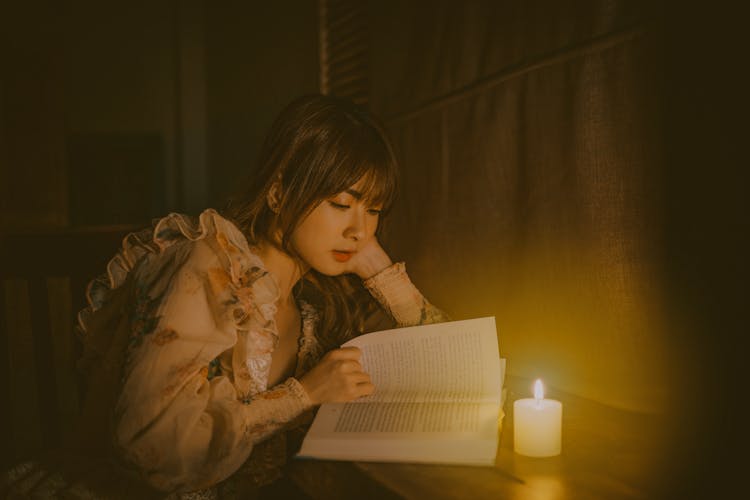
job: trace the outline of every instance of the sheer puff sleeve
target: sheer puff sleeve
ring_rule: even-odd
[[[209,209],[201,215],[197,224],[183,216],[173,215],[161,220],[154,231],[153,250],[142,255],[133,267],[133,297],[129,310],[129,338],[120,393],[115,403],[113,417],[114,447],[121,459],[158,490],[184,492],[210,487],[234,473],[249,456],[253,445],[280,429],[312,405],[302,386],[293,378],[267,391],[266,386],[270,357],[277,340],[274,318],[278,292],[274,281],[247,247],[246,241],[237,228]],[[231,371],[210,377],[208,368],[220,354],[231,352]]]
[[[411,281],[406,272],[406,268],[403,261],[390,266],[363,282],[365,287],[380,304],[394,319],[398,327],[412,326],[450,321],[450,319],[444,312],[428,302]]]

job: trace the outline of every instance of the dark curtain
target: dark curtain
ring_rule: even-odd
[[[747,20],[732,3],[636,2],[622,0],[438,2],[382,1],[369,3],[372,20],[372,109],[384,116],[399,151],[403,173],[400,202],[392,216],[388,242],[395,256],[407,261],[411,275],[431,299],[458,318],[496,315],[501,354],[508,358],[508,374],[545,380],[548,385],[630,411],[663,418],[666,460],[653,473],[676,498],[707,498],[742,487],[747,441],[748,264],[747,99]]]
[[[612,405],[633,410],[659,411],[668,400],[668,383],[675,369],[666,349],[661,273],[660,156],[659,73],[648,16],[636,3],[605,1],[568,2],[538,0],[527,2],[441,2],[421,3],[381,2],[374,9],[372,107],[385,117],[404,164],[401,197],[390,233],[390,243],[430,298],[458,318],[496,315],[501,353],[509,359],[509,374],[543,379],[547,384]]]

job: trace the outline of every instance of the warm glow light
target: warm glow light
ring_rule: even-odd
[[[537,379],[534,386],[534,397],[537,402],[541,401],[544,397],[544,392],[542,384],[541,379]]]

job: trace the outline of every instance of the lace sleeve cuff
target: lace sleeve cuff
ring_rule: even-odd
[[[298,404],[300,409],[304,411],[304,410],[308,409],[313,406],[313,404],[304,388],[301,384],[296,378],[291,377],[282,384],[287,387],[294,398]]]
[[[362,283],[372,295],[393,318],[399,326],[415,325],[421,323],[422,310],[426,301],[422,295],[416,288],[408,277],[404,263],[400,262],[392,265]]]

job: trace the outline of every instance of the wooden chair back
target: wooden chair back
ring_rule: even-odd
[[[107,262],[116,252],[124,236],[137,228],[129,226],[80,229],[0,234],[0,400],[4,408],[0,411],[0,442],[7,443],[2,446],[2,465],[6,466],[58,445],[71,431],[79,409],[81,386],[76,370],[76,362],[81,353],[75,327],[77,312],[86,305],[85,289],[89,281],[105,272]]]

